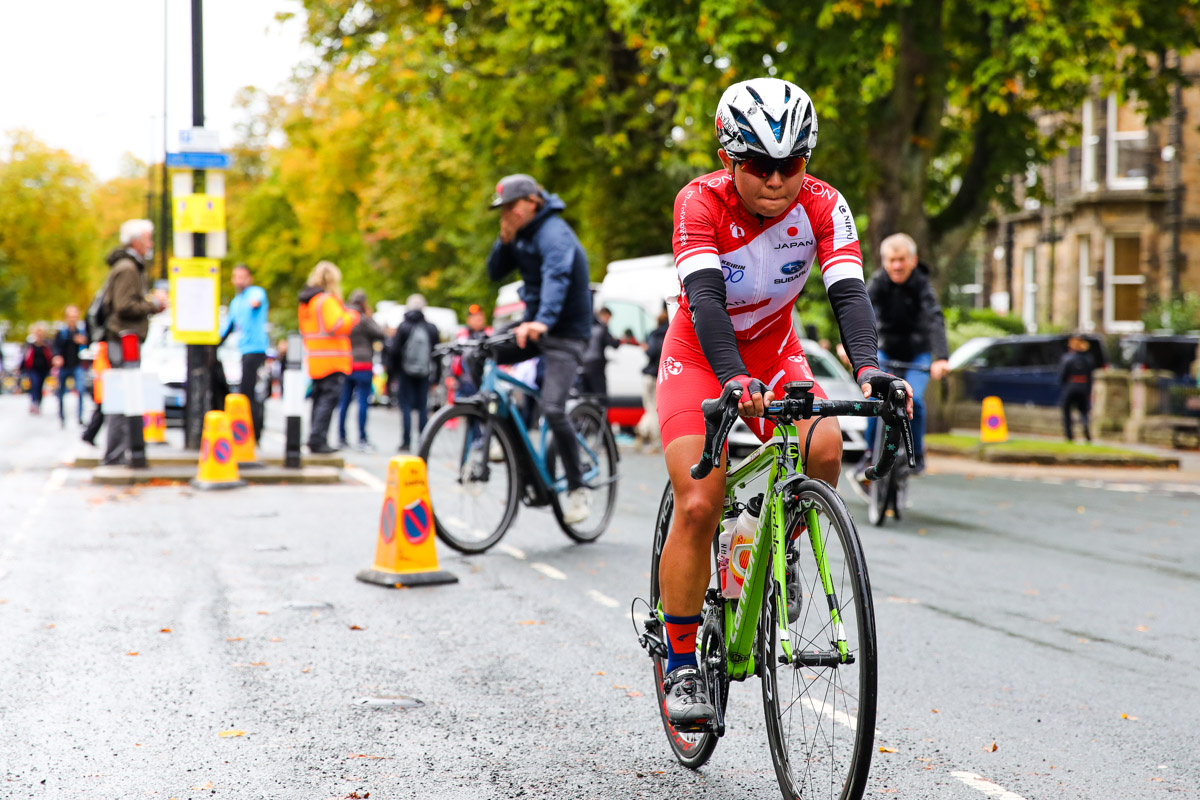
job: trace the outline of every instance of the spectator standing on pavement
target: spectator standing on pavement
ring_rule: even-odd
[[[30,326],[30,334],[25,346],[22,358],[22,370],[30,380],[30,414],[39,415],[45,381],[51,370],[53,363],[53,353],[45,338],[45,323],[37,322]]]
[[[1095,367],[1087,340],[1079,336],[1073,336],[1068,339],[1068,349],[1060,361],[1058,373],[1058,380],[1060,388],[1060,400],[1065,438],[1069,442],[1073,441],[1072,409],[1077,409],[1080,415],[1083,435],[1087,442],[1091,442],[1089,418],[1092,388],[1092,373]]]
[[[645,344],[647,363],[642,372],[643,390],[642,394],[643,414],[636,427],[637,438],[643,443],[646,452],[657,453],[661,446],[656,402],[656,393],[658,373],[661,360],[661,352],[669,326],[669,315],[665,308],[660,313],[657,320],[657,327],[649,333]]]
[[[413,294],[407,299],[405,318],[398,328],[389,350],[392,361],[388,373],[395,376],[398,383],[399,406],[402,419],[402,437],[398,452],[409,452],[412,447],[411,417],[414,410],[418,413],[418,435],[425,426],[428,418],[427,406],[431,381],[436,381],[437,366],[432,353],[433,348],[439,341],[440,336],[436,326],[426,320],[423,313],[426,303],[425,298],[419,294]]]
[[[372,393],[373,361],[376,343],[384,341],[386,335],[372,317],[367,304],[367,296],[365,290],[357,289],[349,295],[348,305],[360,314],[360,319],[350,333],[351,353],[351,371],[343,386],[340,399],[338,428],[340,447],[349,447],[346,426],[346,419],[351,401],[357,395],[359,439],[357,449],[364,452],[374,452],[375,448],[368,439],[366,428],[369,401]]]
[[[879,341],[878,357],[881,367],[911,384],[914,404],[912,433],[918,474],[924,470],[925,408],[923,398],[930,379],[939,380],[949,371],[948,348],[943,313],[929,278],[929,268],[919,260],[915,241],[907,234],[897,233],[884,239],[880,248],[884,269],[876,271],[868,283],[867,292],[875,312]],[[889,369],[884,362],[892,360],[926,366],[928,371],[913,369]],[[870,418],[867,434],[868,449],[874,445],[874,418]],[[873,455],[868,451],[863,464],[873,461]]]
[[[257,385],[259,372],[265,362],[268,345],[267,322],[269,307],[267,295],[264,289],[254,284],[251,270],[246,264],[238,264],[233,268],[231,280],[236,292],[229,304],[226,319],[220,335],[223,342],[235,329],[239,334],[238,342],[242,371],[239,392],[248,397],[256,441],[261,441],[263,422],[263,398],[258,396]]]
[[[607,403],[607,382],[605,373],[607,362],[606,350],[617,347],[622,343],[609,330],[612,313],[607,307],[602,307],[597,313],[593,321],[588,345],[584,355],[581,378],[581,389],[584,394],[595,395],[603,402]]]
[[[340,269],[331,262],[323,260],[314,267],[299,297],[299,325],[307,353],[309,375],[312,380],[311,396],[313,405],[308,445],[311,452],[321,454],[336,452],[328,443],[328,432],[334,410],[339,402],[343,382],[351,370],[351,350],[349,334],[359,320],[359,312],[345,308],[342,301]]]
[[[514,363],[542,355],[545,370],[541,386],[542,405],[557,446],[567,480],[568,491],[562,518],[568,525],[580,522],[588,517],[590,500],[582,479],[576,433],[567,416],[566,403],[591,336],[592,307],[587,256],[573,230],[561,216],[566,204],[556,195],[548,193],[529,175],[515,174],[503,178],[497,186],[490,208],[500,210],[500,231],[487,260],[488,277],[497,283],[516,269],[523,280],[521,299],[525,302],[524,320],[514,328],[515,342],[493,349],[492,355],[499,364]],[[476,385],[482,376],[483,361],[474,356],[467,363]]]
[[[162,310],[162,304],[150,296],[145,274],[145,265],[152,257],[154,225],[148,220],[137,219],[124,222],[120,230],[120,246],[109,254],[106,260],[110,268],[102,297],[104,339],[107,343],[107,354],[112,368],[120,368],[124,366],[121,336],[128,331],[136,334],[139,344],[144,342],[149,330],[149,317]],[[100,463],[106,465],[125,463],[130,447],[130,434],[127,417],[121,413],[106,416],[105,422],[108,428],[106,451]]]
[[[58,370],[58,382],[56,392],[61,426],[65,427],[65,395],[67,391],[67,377],[72,379],[72,388],[78,399],[77,417],[80,425],[83,426],[83,418],[85,374],[80,355],[81,348],[86,347],[89,342],[85,326],[81,323],[79,308],[73,304],[64,309],[64,326],[56,333],[53,343],[54,365]]]

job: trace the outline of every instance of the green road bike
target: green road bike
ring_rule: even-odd
[[[877,649],[873,608],[864,555],[853,520],[840,496],[828,483],[805,476],[796,420],[833,416],[881,416],[884,423],[884,444],[878,464],[867,471],[872,479],[892,469],[902,438],[912,452],[903,383],[893,381],[885,400],[831,401],[814,397],[811,380],[787,383],[784,398],[768,404],[765,417],[778,426],[779,435],[726,472],[725,511],[738,513],[745,507],[738,494],[766,475],[759,525],[754,536],[740,600],[727,600],[720,594],[716,567],[718,529],[714,533],[712,571],[697,638],[697,656],[716,714],[694,729],[677,728],[667,719],[662,685],[667,653],[659,590],[660,557],[670,526],[674,502],[670,483],[663,494],[656,523],[650,577],[650,613],[638,640],[653,659],[659,709],[671,749],[682,764],[695,769],[706,763],[726,728],[725,714],[730,684],[757,674],[761,682],[769,745],[779,785],[785,798],[861,798],[866,786],[875,734]],[[737,416],[738,388],[730,384],[719,398],[703,401],[707,437],[700,463],[692,468],[692,478],[701,479],[720,464],[726,438]]]

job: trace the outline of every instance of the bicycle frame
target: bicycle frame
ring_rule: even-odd
[[[548,470],[546,457],[549,440],[549,427],[547,419],[543,413],[539,426],[539,446],[534,445],[522,415],[510,399],[509,392],[514,388],[532,396],[540,402],[540,392],[522,381],[501,370],[489,358],[481,384],[480,394],[487,398],[487,411],[492,418],[502,416],[511,421],[524,447],[530,455],[542,488],[551,489],[556,494],[567,491],[566,477],[552,481]],[[594,465],[601,463],[595,452],[577,431],[576,440]],[[594,466],[584,472],[582,476],[585,483],[591,483],[598,474],[598,467]]]
[[[755,673],[754,644],[770,574],[777,586],[779,637],[782,650],[790,662],[793,657],[786,611],[786,562],[785,489],[791,484],[806,480],[798,440],[798,431],[794,425],[785,425],[778,428],[784,435],[783,442],[771,441],[761,446],[729,471],[726,479],[725,506],[732,507],[736,492],[767,471],[763,509],[753,541],[741,598],[724,606],[728,678],[742,680]],[[838,661],[845,662],[849,653],[816,510],[808,509],[805,513],[805,521],[821,581],[829,606],[832,625],[837,637]]]

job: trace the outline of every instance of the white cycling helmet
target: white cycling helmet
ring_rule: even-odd
[[[817,120],[811,99],[804,91],[791,82],[775,78],[756,78],[734,84],[727,88],[719,101],[716,114],[716,132],[720,145],[736,161],[762,156],[778,159],[801,156],[808,159],[817,141]]]

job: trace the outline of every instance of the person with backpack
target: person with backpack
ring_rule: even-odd
[[[391,361],[388,372],[397,379],[402,426],[402,438],[398,452],[409,452],[412,448],[411,416],[414,409],[418,415],[418,435],[425,426],[428,418],[428,396],[430,387],[438,378],[438,365],[433,357],[433,348],[440,340],[438,329],[424,318],[425,298],[420,294],[411,294],[406,303],[407,310],[403,321],[397,330],[389,350]]]
[[[135,334],[140,345],[149,333],[149,317],[163,310],[163,306],[148,293],[145,266],[152,259],[154,226],[148,219],[127,220],[120,228],[120,246],[111,252],[106,260],[110,269],[96,312],[89,310],[89,315],[103,333],[111,366],[118,369],[124,366],[122,334]],[[108,432],[105,454],[100,462],[104,465],[124,464],[128,456],[131,442],[127,416],[122,413],[106,416]]]
[[[65,428],[65,395],[67,391],[67,377],[73,380],[73,388],[78,398],[78,420],[80,425],[85,424],[83,419],[85,374],[79,350],[89,344],[84,325],[79,321],[79,308],[72,304],[64,309],[64,326],[56,334],[53,342],[54,358],[54,366],[58,368],[58,379],[57,396],[60,425]]]

